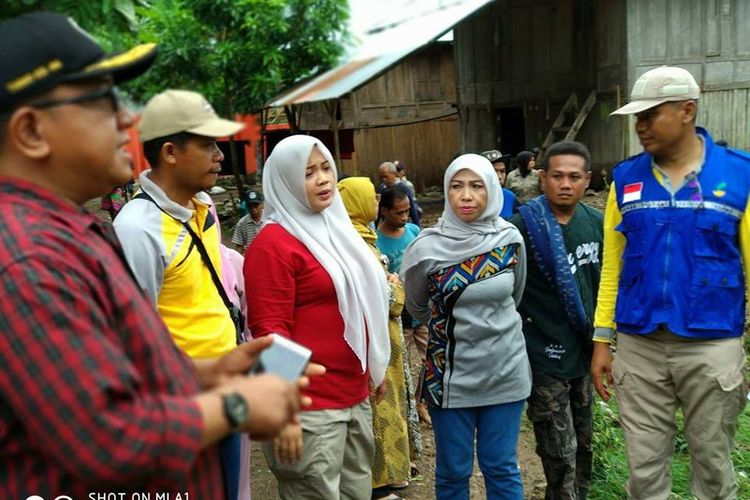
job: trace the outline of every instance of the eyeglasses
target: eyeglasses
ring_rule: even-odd
[[[120,107],[118,93],[116,87],[107,87],[106,89],[65,99],[53,100],[45,100],[29,103],[30,106],[41,109],[46,109],[59,106],[74,104],[82,104],[104,98],[107,98],[111,107],[112,112],[116,113]]]

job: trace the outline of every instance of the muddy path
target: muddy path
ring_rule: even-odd
[[[525,499],[543,499],[545,482],[540,460],[534,451],[535,441],[531,425],[524,416],[519,441],[518,450],[519,464],[524,485]],[[409,487],[398,492],[405,500],[424,500],[434,498],[434,487],[435,447],[432,429],[422,423],[423,454],[416,464],[422,476],[420,480],[412,481]],[[252,491],[252,500],[271,500],[279,498],[275,479],[269,470],[264,456],[258,443],[254,443],[252,449],[251,469]],[[486,499],[485,490],[482,474],[475,460],[473,473],[470,481],[471,495],[472,500]],[[414,360],[418,359],[417,351],[412,351],[410,358]],[[412,372],[416,372],[418,366],[412,365]]]

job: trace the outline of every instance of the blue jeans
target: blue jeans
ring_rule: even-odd
[[[472,473],[474,449],[474,439],[476,434],[478,464],[484,476],[488,500],[523,500],[523,488],[517,460],[517,446],[520,429],[520,422],[524,404],[523,400],[518,402],[489,406],[453,409],[429,408],[435,437],[436,455],[435,487],[437,500],[469,500],[469,480]]]
[[[219,443],[226,494],[228,500],[238,500],[241,452],[241,434],[237,433],[233,433],[222,439]]]

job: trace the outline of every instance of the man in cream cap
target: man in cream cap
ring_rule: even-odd
[[[645,151],[617,165],[605,213],[603,265],[595,319],[595,346],[591,369],[596,391],[606,400],[614,384],[626,443],[629,469],[628,494],[632,499],[667,499],[670,495],[670,469],[675,433],[675,411],[681,406],[685,417],[685,434],[692,461],[692,494],[699,498],[736,499],[737,491],[731,459],[736,420],[746,403],[747,388],[745,358],[742,345],[747,281],[750,277],[750,157],[746,153],[714,145],[708,131],[695,125],[700,89],[691,74],[682,68],[663,66],[644,73],[634,85],[630,103],[611,114],[635,114],[635,130]],[[616,328],[618,335],[614,364],[609,348]]]
[[[631,102],[614,111],[611,115],[620,115],[637,114],[667,102],[678,102],[692,100],[698,100],[700,96],[700,88],[692,76],[687,70],[678,67],[662,66],[645,73],[635,82],[631,95]]]
[[[114,224],[126,257],[139,283],[157,307],[176,344],[192,358],[197,359],[220,357],[234,348],[238,343],[236,326],[231,313],[212,275],[221,276],[220,233],[218,223],[211,211],[212,199],[203,191],[215,185],[224,157],[216,143],[216,138],[234,134],[243,128],[243,124],[219,118],[203,96],[194,92],[182,90],[167,90],[153,97],[144,108],[139,127],[144,153],[152,168],[142,173],[139,179],[141,190],[119,213]],[[237,498],[239,439],[235,434],[222,441],[222,456],[229,500]]]

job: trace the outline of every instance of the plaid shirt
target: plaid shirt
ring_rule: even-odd
[[[175,346],[160,317],[130,276],[111,225],[31,184],[6,178],[0,180],[0,391],[0,499],[21,499],[33,494],[48,498],[66,494],[75,499],[89,498],[89,493],[126,492],[170,492],[173,499],[178,492],[197,500],[224,498],[223,484],[217,447],[201,453],[202,413],[189,396],[200,391],[196,375],[189,359]]]

